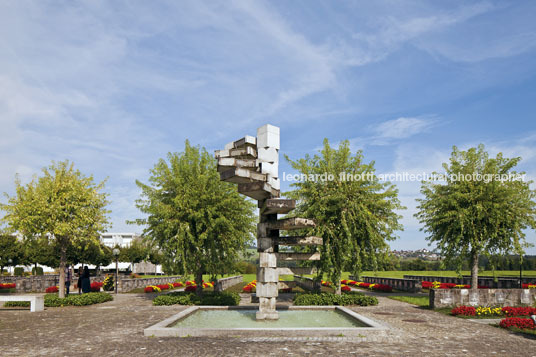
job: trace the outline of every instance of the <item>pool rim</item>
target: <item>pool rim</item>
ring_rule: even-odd
[[[267,332],[270,336],[282,332],[285,336],[288,332],[300,335],[308,335],[317,332],[322,332],[340,335],[340,334],[351,335],[356,333],[360,335],[364,332],[381,332],[390,329],[385,324],[377,322],[354,311],[344,306],[278,306],[276,310],[320,310],[337,311],[348,317],[359,321],[368,326],[358,327],[258,327],[230,328],[203,328],[181,327],[170,327],[179,321],[200,310],[257,310],[257,307],[249,306],[191,306],[169,317],[143,330],[145,336],[165,337],[196,336],[219,336],[228,335],[234,333],[240,334],[257,333]]]

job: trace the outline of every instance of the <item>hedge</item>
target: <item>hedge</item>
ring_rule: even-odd
[[[235,306],[239,304],[240,300],[239,294],[235,292],[204,292],[200,298],[196,294],[180,291],[182,292],[175,292],[164,295],[161,295],[153,299],[153,305],[157,306],[168,305],[199,305],[222,306]]]
[[[309,293],[297,294],[294,298],[294,304],[298,306],[302,306],[315,305],[319,306],[342,305],[355,305],[364,306],[377,305],[378,301],[375,297],[367,296],[358,292],[351,292],[340,295],[329,293]]]
[[[94,292],[78,295],[71,295],[67,297],[63,298],[59,298],[57,294],[46,294],[44,298],[44,303],[46,307],[74,306],[82,306],[91,305],[95,304],[102,303],[113,300],[113,296],[110,294],[102,292]],[[31,302],[27,301],[11,301],[4,304],[5,307],[29,307]]]

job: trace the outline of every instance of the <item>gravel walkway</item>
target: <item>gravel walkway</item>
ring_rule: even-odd
[[[143,329],[184,309],[180,306],[169,306],[155,307],[151,305],[151,295],[121,294],[114,301],[86,307],[47,308],[44,312],[31,313],[22,309],[0,309],[0,355],[5,356],[143,356],[147,355],[168,356],[176,355],[193,356],[251,355],[255,356],[323,355],[414,356],[432,355],[437,356],[536,356],[536,341],[495,327],[451,317],[380,296],[378,306],[353,308],[356,312],[389,325],[392,329],[385,337],[353,339],[345,337],[329,337],[318,335],[307,338],[263,337],[239,338],[231,336],[224,338],[152,338],[143,336]]]

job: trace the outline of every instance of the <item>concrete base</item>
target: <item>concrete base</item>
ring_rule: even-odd
[[[279,315],[277,311],[267,312],[257,311],[256,314],[256,319],[259,320],[277,320],[279,319]]]
[[[312,328],[307,326],[296,328],[170,328],[178,321],[199,310],[251,310],[253,307],[241,306],[192,306],[144,330],[144,336],[165,337],[192,337],[199,336],[250,337],[295,337],[299,336],[316,337],[334,337],[342,335],[348,338],[358,338],[362,340],[369,337],[376,341],[379,335],[387,336],[390,327],[370,319],[342,306],[277,306],[281,310],[285,309],[292,310],[336,310],[365,324],[365,327],[342,328],[335,327],[325,328],[316,327]]]

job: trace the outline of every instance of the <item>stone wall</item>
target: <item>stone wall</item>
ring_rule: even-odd
[[[317,281],[315,281],[311,278],[307,277],[303,277],[298,275],[294,275],[294,280],[295,284],[305,290],[312,291],[320,291],[321,287],[321,283]]]
[[[502,277],[498,277],[496,282],[493,277],[478,277],[478,285],[490,288],[503,289],[512,289],[519,288],[519,278]],[[404,279],[413,279],[421,281],[438,281],[442,283],[449,283],[469,285],[471,284],[471,280],[470,276],[463,276],[462,278],[456,277],[425,276],[409,275],[404,275]],[[521,279],[524,284],[536,282],[536,278],[527,278],[529,277]]]
[[[236,275],[238,276],[226,277],[228,278],[217,279],[214,288],[215,291],[222,291],[230,287],[240,283],[243,282],[243,276],[241,275]]]
[[[46,288],[59,285],[59,274],[45,274],[47,275],[22,277],[10,276],[4,276],[0,278],[0,282],[5,283],[16,283],[16,293],[41,292],[45,292]],[[177,280],[181,280],[183,276],[178,276],[155,278],[141,278],[135,279],[119,277],[118,292],[127,292],[137,288],[144,287],[150,285],[155,285],[175,282]],[[90,278],[91,282],[102,282],[106,277],[102,275]],[[75,274],[71,287],[73,290],[78,278]]]
[[[143,288],[150,285],[156,285],[163,284],[172,283],[178,280],[182,280],[184,278],[181,276],[173,276],[169,277],[145,278],[136,278],[120,279],[118,285],[118,292],[128,292],[134,289],[139,288]],[[97,280],[91,280],[94,281],[99,281]]]
[[[381,284],[388,285],[396,289],[401,291],[414,292],[420,292],[422,288],[421,281],[416,279],[394,278],[387,278],[379,277],[363,276],[361,281],[368,283]],[[357,280],[352,276],[348,277],[352,280]]]
[[[509,306],[532,305],[536,300],[536,289],[478,289],[474,291],[470,289],[431,289],[429,295],[429,303],[431,308],[453,307],[462,305],[473,306]]]

